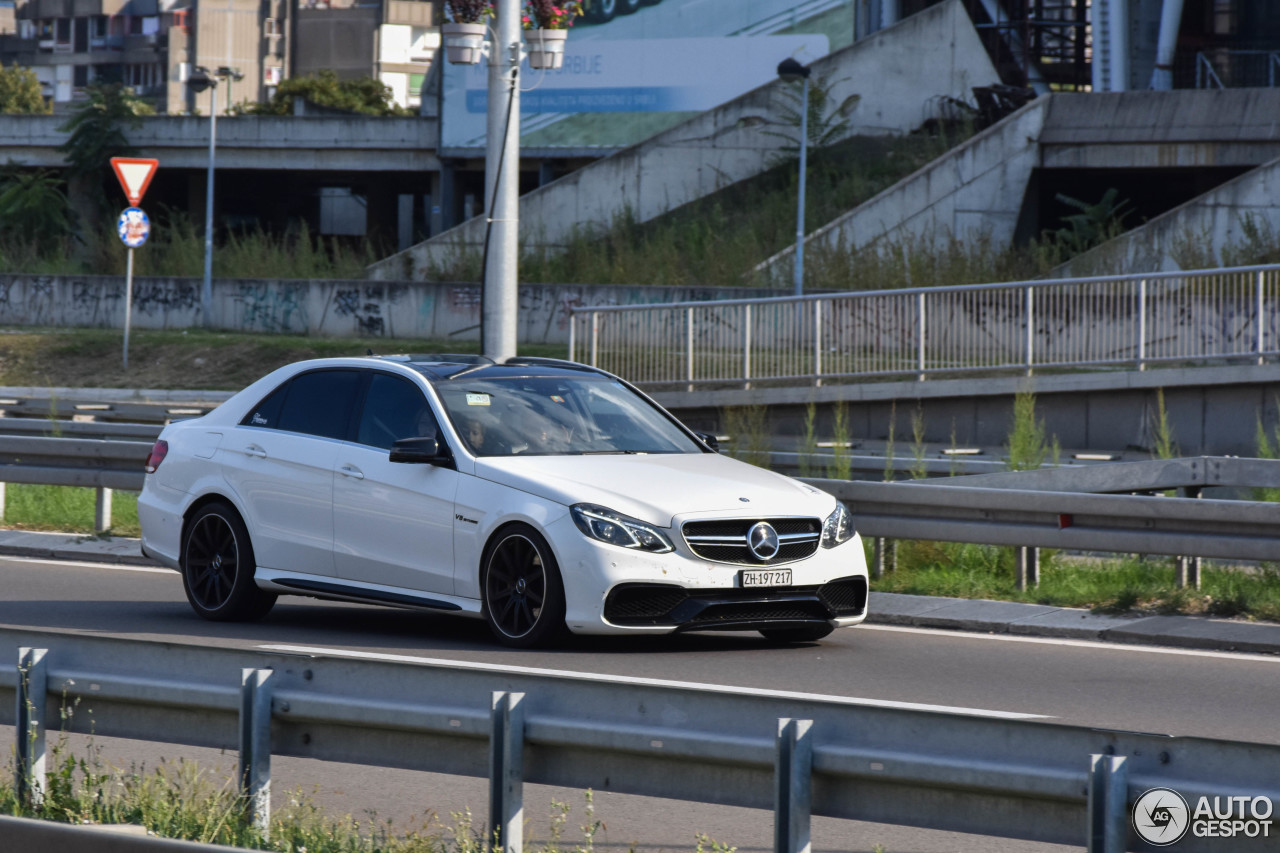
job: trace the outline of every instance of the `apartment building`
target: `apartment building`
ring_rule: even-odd
[[[195,67],[234,69],[238,78],[220,84],[217,95],[220,112],[239,102],[266,100],[284,78],[332,67],[341,77],[374,76],[389,84],[401,106],[416,106],[419,88],[438,44],[437,3],[420,0],[15,0],[11,31],[0,35],[0,63],[31,67],[57,110],[74,104],[87,84],[98,79],[121,80],[154,104],[159,113],[209,113],[212,91],[195,95],[185,83]]]

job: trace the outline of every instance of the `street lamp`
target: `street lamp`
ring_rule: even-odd
[[[205,66],[197,66],[186,81],[193,93],[198,94],[207,89],[211,90],[210,128],[206,191],[204,268],[201,295],[202,322],[205,327],[212,326],[212,258],[213,236],[214,182],[216,141],[217,85],[222,80],[243,80],[243,74],[236,69],[223,66],[211,73]]]
[[[799,176],[799,182],[796,239],[794,267],[794,293],[798,296],[803,295],[803,260],[805,209],[805,195],[807,164],[807,129],[809,106],[809,78],[811,74],[811,68],[803,65],[793,58],[786,58],[777,67],[777,74],[780,79],[790,82],[802,81]]]

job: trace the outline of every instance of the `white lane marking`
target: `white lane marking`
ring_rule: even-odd
[[[1272,655],[1242,652],[1229,652],[1169,647],[1133,645],[1120,642],[1114,642],[1008,634],[977,633],[948,629],[941,629],[888,625],[869,625],[864,623],[858,626],[858,630],[872,630],[919,634],[942,637],[1002,641],[1085,648],[1095,650],[1203,657],[1252,662],[1280,663],[1280,655]]]
[[[555,677],[580,680],[601,680],[622,684],[682,689],[711,690],[745,695],[862,706],[953,713],[1003,719],[1051,719],[1048,715],[861,698],[731,686],[549,669],[357,651],[343,649],[289,645],[258,645],[260,650],[398,663],[408,663],[456,669],[471,669],[511,674]]]
[[[97,562],[83,562],[43,558],[11,557],[7,556],[0,558],[3,562],[11,562],[46,565],[57,567],[67,567],[101,569],[120,571],[130,571],[148,573],[175,574],[172,570],[163,568],[149,567],[126,564],[116,564]]]

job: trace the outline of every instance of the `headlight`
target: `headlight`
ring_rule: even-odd
[[[852,516],[842,502],[837,502],[835,510],[825,519],[822,530],[821,545],[825,548],[833,548],[852,538],[855,534]]]
[[[572,518],[580,530],[590,538],[624,548],[637,549],[655,553],[665,553],[673,550],[672,542],[659,530],[650,525],[600,506],[588,504],[578,504],[570,507]]]

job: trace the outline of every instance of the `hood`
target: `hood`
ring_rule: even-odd
[[[690,514],[704,516],[762,516],[805,515],[823,518],[834,508],[834,499],[826,493],[782,475],[717,454],[658,454],[642,455],[487,457],[476,460],[476,475],[567,506],[578,503],[597,504],[667,529],[675,516]]]

